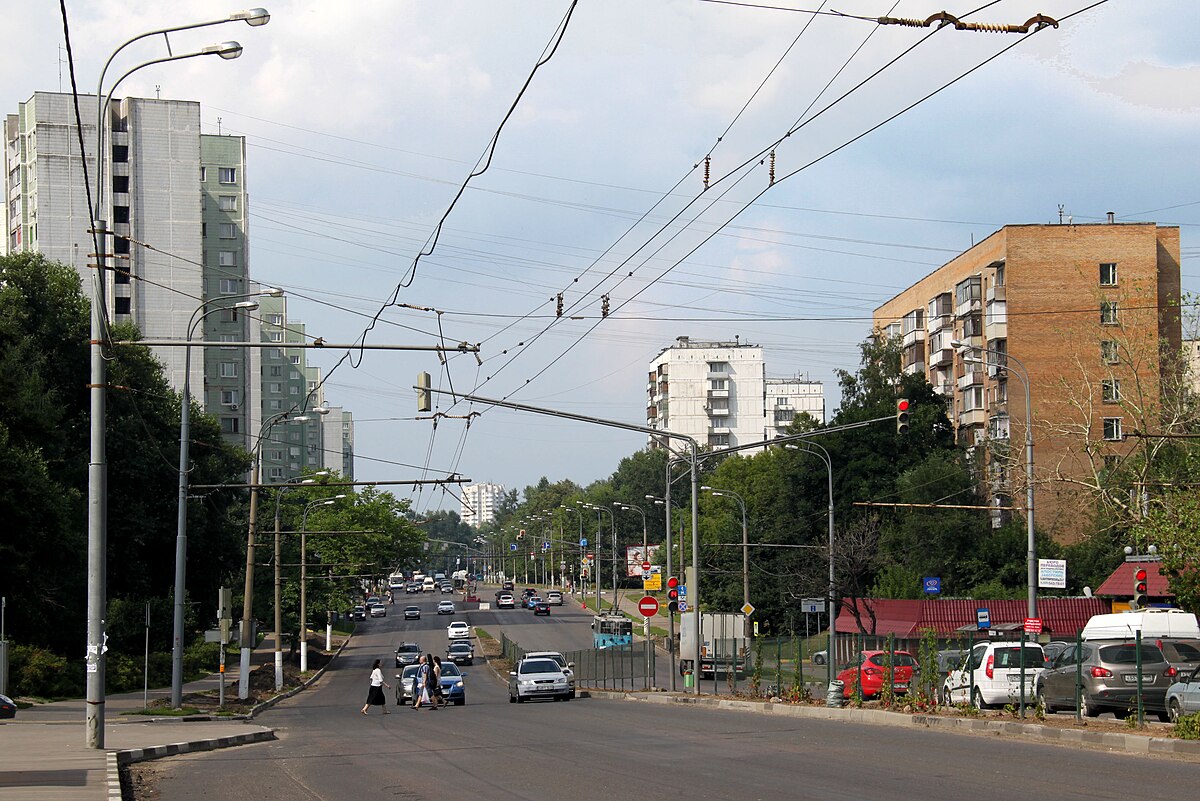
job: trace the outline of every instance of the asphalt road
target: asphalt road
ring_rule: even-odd
[[[445,627],[453,617],[434,615],[435,597],[418,601],[427,611],[420,621],[403,621],[398,613],[411,595],[390,608],[388,618],[369,621],[318,684],[260,716],[259,721],[277,729],[279,741],[151,763],[157,777],[158,801],[398,799],[409,801],[461,799],[607,801],[648,796],[700,800],[913,798],[952,801],[965,798],[1068,799],[1189,798],[1200,780],[1200,766],[1176,761],[1026,743],[1012,739],[822,721],[778,719],[752,713],[586,699],[509,705],[505,685],[482,663],[467,668],[467,705],[435,711],[390,707],[391,715],[359,715],[373,658],[390,659],[397,641],[415,640],[434,653],[445,653]],[[496,613],[471,613],[473,625],[513,627],[532,647],[571,648],[565,638],[587,637],[586,616],[575,622],[569,612],[535,620],[530,612]],[[517,615],[508,623],[499,615]]]

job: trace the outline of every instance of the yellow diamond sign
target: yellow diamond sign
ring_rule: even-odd
[[[741,607],[741,611],[747,616],[752,615],[755,610],[754,606],[748,602]]]

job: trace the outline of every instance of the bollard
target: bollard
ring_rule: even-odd
[[[843,706],[844,702],[844,682],[840,680],[835,679],[828,685],[826,700],[826,706],[829,708],[839,708]]]

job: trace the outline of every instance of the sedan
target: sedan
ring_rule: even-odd
[[[466,622],[460,621],[454,621],[447,628],[447,633],[448,639],[465,639],[470,637],[470,627]]]
[[[510,703],[522,703],[529,698],[550,698],[569,701],[571,697],[569,682],[562,669],[556,661],[546,658],[527,658],[518,663],[516,670],[509,673],[508,688]]]
[[[527,597],[525,603],[526,607],[530,609],[534,609],[537,604],[542,602],[542,599],[538,596],[532,595]]]
[[[442,697],[445,702],[460,705],[465,705],[465,694],[464,677],[457,665],[451,662],[443,662],[441,668],[441,676],[440,685],[442,692]],[[414,685],[420,665],[407,665],[397,677],[395,692],[397,705],[405,705],[412,702],[414,695]]]
[[[5,695],[0,695],[0,719],[8,719],[15,718],[17,709],[15,702]]]
[[[387,613],[386,606],[380,603],[376,603],[368,607],[370,617],[374,618],[377,617],[386,617]]]
[[[1200,712],[1200,668],[1196,668],[1191,672],[1183,675],[1167,689],[1166,701],[1169,719],[1173,722],[1178,722],[1181,716]]]
[[[421,617],[421,611],[420,607],[413,605],[405,606],[404,615],[405,620],[414,619],[419,620]]]
[[[550,607],[548,601],[537,600],[533,607],[534,615],[541,615],[550,616]]]
[[[446,659],[456,664],[463,665],[472,665],[474,657],[473,646],[470,642],[462,640],[458,640],[450,643],[446,652]]]
[[[443,601],[438,604],[437,610],[437,614],[441,615],[444,614],[454,614],[456,610],[454,602],[450,601]]]
[[[405,593],[417,593],[421,592],[421,586],[418,584],[409,582],[405,587]]]
[[[360,604],[353,607],[351,614],[352,619],[356,621],[361,621],[366,619],[366,608]]]
[[[853,697],[856,684],[861,687],[861,697],[866,698],[881,695],[889,661],[889,651],[863,651],[858,656],[858,664],[850,666],[839,673],[836,677],[844,683],[843,692],[845,698]],[[907,694],[917,662],[909,652],[895,650],[892,671],[892,683],[894,692],[898,694]]]
[[[513,595],[510,593],[504,593],[498,596],[496,605],[498,609],[506,608],[511,609],[515,608],[515,601]]]
[[[563,605],[563,597],[561,592],[555,591],[551,591],[547,593],[546,599],[549,604],[561,606]]]
[[[399,645],[395,653],[395,664],[398,669],[407,666],[417,664],[422,653],[421,646],[416,643],[406,642]]]

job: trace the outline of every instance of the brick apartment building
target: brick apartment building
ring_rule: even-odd
[[[1033,417],[1036,524],[1063,541],[1090,530],[1096,495],[1090,489],[1135,446],[1125,435],[1134,428],[1153,429],[1161,395],[1175,386],[1176,361],[1161,355],[1181,352],[1179,228],[1146,223],[1113,223],[1111,215],[1108,224],[1012,225],[1002,228],[874,310],[874,330],[901,338],[903,370],[922,373],[946,400],[961,443],[970,448],[990,496],[1002,506],[1024,504],[1025,389],[1021,374],[1027,372]],[[1001,526],[1008,514],[992,512],[992,525]],[[963,345],[981,349],[964,354]]]

